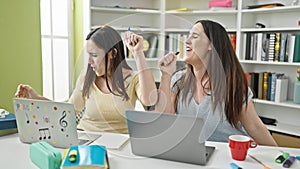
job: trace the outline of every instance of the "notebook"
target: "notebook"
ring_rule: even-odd
[[[203,119],[197,117],[177,115],[153,112],[138,111],[132,110],[126,110],[127,123],[129,132],[131,146],[133,154],[137,155],[157,158],[175,161],[195,164],[200,165],[205,165],[215,150],[215,147],[205,146],[205,141],[199,141],[200,133],[203,126]]]
[[[59,102],[40,100],[29,99],[19,98],[13,98],[13,102],[19,136],[21,141],[25,143],[32,143],[40,141],[44,141],[47,142],[55,147],[62,148],[67,148],[71,146],[76,145],[88,144],[92,142],[101,135],[92,134],[94,135],[88,134],[80,133],[80,137],[78,137],[76,120],[74,106],[73,104],[64,102]]]

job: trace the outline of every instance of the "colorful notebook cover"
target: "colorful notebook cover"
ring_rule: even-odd
[[[107,154],[106,148],[105,146],[95,145],[84,145],[80,146],[71,146],[68,150],[67,154],[66,154],[60,169],[81,169],[85,168],[94,169],[108,169],[109,167],[108,159]]]

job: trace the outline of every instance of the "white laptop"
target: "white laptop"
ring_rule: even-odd
[[[55,147],[64,148],[74,145],[88,144],[97,139],[100,135],[81,134],[84,139],[78,139],[77,127],[74,106],[73,104],[64,102],[59,102],[40,100],[17,98],[13,98],[13,102],[19,136],[21,141],[25,143],[31,143],[41,141],[47,142]]]
[[[127,122],[132,150],[132,152],[136,155],[151,157],[181,162],[196,164],[201,165],[205,165],[216,148],[214,147],[205,146],[205,141],[199,140],[200,135],[203,125],[203,119],[195,117],[189,116],[175,115],[163,113],[138,111],[132,110],[126,111]]]

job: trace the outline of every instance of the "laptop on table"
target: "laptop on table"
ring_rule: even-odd
[[[19,136],[21,141],[25,143],[32,143],[40,141],[44,141],[47,142],[55,147],[63,148],[67,148],[73,145],[77,145],[88,144],[96,139],[101,136],[93,134],[94,135],[80,133],[84,139],[78,138],[77,128],[74,105],[70,103],[62,102],[58,102],[42,100],[27,99],[21,98],[13,98],[13,102]]]
[[[199,140],[200,134],[204,123],[202,118],[189,116],[177,115],[153,112],[149,112],[130,110],[126,110],[126,116],[132,150],[132,152],[136,155],[151,157],[175,161],[195,164],[200,165],[205,165],[215,150],[216,147],[206,146],[204,141]]]

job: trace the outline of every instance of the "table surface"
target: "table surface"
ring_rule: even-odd
[[[213,142],[206,142],[206,145],[216,147],[215,151],[208,162],[206,166],[197,165],[166,160],[137,156],[132,153],[131,148],[130,141],[125,146],[118,150],[114,149],[109,149],[108,152],[109,161],[111,169],[127,169],[125,168],[132,169],[136,168],[151,169],[167,168],[178,169],[188,168],[225,169],[231,169],[230,165],[231,161],[238,165],[244,169],[258,169],[263,168],[263,166],[248,156],[245,161],[237,161],[231,159],[230,151],[227,143]],[[31,162],[29,154],[29,150],[30,144],[22,143],[19,139],[18,134],[14,134],[6,136],[0,137],[0,146],[1,150],[0,153],[1,165],[0,163],[1,168],[18,169],[20,168],[25,169],[35,169],[39,168]],[[300,149],[292,148],[279,147],[263,146],[258,146],[255,148],[249,149],[248,153],[257,157],[261,160],[267,165],[272,167],[272,169],[277,168],[283,168],[282,165],[278,164],[274,162],[275,158],[282,152],[280,151],[288,152],[292,155],[300,155]],[[296,162],[289,168],[300,168],[300,161],[296,160]],[[101,137],[99,137],[93,144],[97,144],[97,141],[101,141]],[[100,133],[102,136],[108,133]],[[63,149],[58,149],[62,152],[63,152]],[[102,145],[105,144],[102,140]]]

